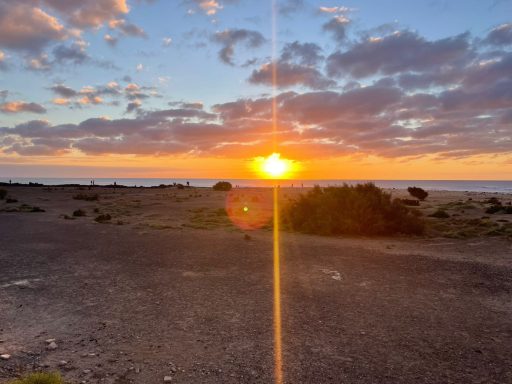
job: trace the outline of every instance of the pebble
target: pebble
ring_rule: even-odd
[[[57,339],[52,338],[50,339],[45,340],[46,343],[49,344],[57,341],[55,340]]]
[[[9,360],[11,357],[11,355],[7,354],[2,354],[1,356],[0,354],[0,358],[3,360]]]
[[[56,341],[54,341],[50,342],[47,346],[47,349],[50,350],[54,350],[58,348],[58,345],[54,342]]]
[[[163,380],[165,382],[171,382],[172,380],[172,376],[165,376]]]
[[[68,362],[64,360],[60,360],[62,361],[59,361],[58,365],[60,366],[64,366],[68,364]]]
[[[84,374],[88,374],[92,371],[89,369],[84,369],[83,372]]]

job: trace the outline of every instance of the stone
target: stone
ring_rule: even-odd
[[[1,356],[0,354],[0,358],[3,360],[9,360],[11,357],[11,355],[7,354],[2,354]]]
[[[49,343],[46,348],[49,350],[54,350],[58,348],[58,345],[53,341]]]
[[[56,342],[56,339],[52,338],[45,340],[46,344],[49,344],[53,342]]]
[[[165,376],[163,380],[165,382],[171,382],[172,380],[172,376]]]
[[[60,366],[64,366],[68,364],[68,362],[64,360],[60,360],[62,361],[59,361],[58,365]]]

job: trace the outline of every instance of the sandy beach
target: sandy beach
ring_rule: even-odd
[[[72,383],[159,383],[167,376],[177,383],[271,383],[273,370],[272,317],[272,233],[268,223],[250,231],[234,224],[225,213],[227,194],[202,187],[178,190],[174,188],[86,189],[68,188],[12,187],[7,190],[17,203],[0,202],[0,353],[11,357],[0,361],[0,382],[6,382],[20,373],[38,369],[59,370]],[[282,236],[283,374],[287,383],[512,383],[512,242],[508,230],[512,215],[485,213],[485,201],[494,196],[507,205],[512,195],[475,193],[433,192],[419,208],[426,216],[441,207],[451,215],[446,219],[427,218],[430,227],[424,236],[371,238],[314,236],[283,231]],[[234,189],[237,201],[264,212],[271,208],[271,191],[266,189]],[[303,192],[300,188],[280,190],[281,204]],[[78,194],[98,194],[98,200],[89,201],[73,199]],[[393,190],[393,197],[407,197],[407,191]],[[94,221],[99,215],[111,215],[103,222]],[[75,210],[83,211],[84,216],[73,217]],[[31,212],[36,206],[45,212]]]

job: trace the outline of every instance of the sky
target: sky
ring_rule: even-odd
[[[263,0],[0,0],[0,177],[162,177],[255,178],[254,159],[276,152],[296,163],[294,178],[308,179],[512,179],[512,0],[370,0],[351,1]],[[277,110],[277,130],[273,131],[273,96]],[[277,82],[273,88],[272,69],[277,69]]]

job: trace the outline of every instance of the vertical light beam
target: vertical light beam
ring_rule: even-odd
[[[281,312],[280,260],[279,223],[279,201],[278,203],[279,191],[276,180],[273,189],[273,302],[274,300],[273,311],[274,339],[274,376],[275,384],[283,384],[282,354],[282,335]],[[277,18],[277,0],[272,0],[272,126],[273,152],[277,153],[277,140],[278,130],[277,123],[278,119],[277,110]]]
[[[283,384],[282,358],[282,342],[281,307],[281,298],[280,275],[280,251],[279,228],[279,205],[278,201],[279,195],[279,188],[276,181],[273,188],[273,296],[274,304],[273,308],[274,316],[274,376],[276,384]]]

